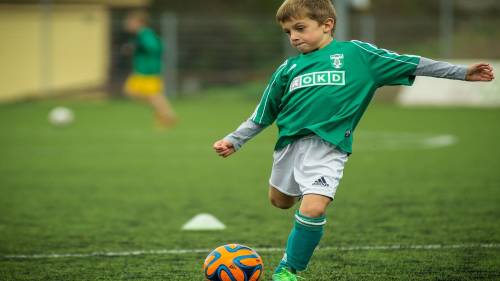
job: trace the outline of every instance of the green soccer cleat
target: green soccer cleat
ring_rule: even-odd
[[[305,279],[300,277],[288,270],[287,268],[283,267],[278,272],[273,274],[272,279],[274,281],[298,281],[298,278],[303,279]]]

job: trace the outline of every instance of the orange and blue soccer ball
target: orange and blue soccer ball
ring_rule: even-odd
[[[258,281],[262,275],[263,269],[263,263],[261,258],[256,251],[247,246],[236,244],[226,244],[228,245],[221,246],[212,251],[205,260],[204,265],[204,271],[206,279],[212,281]]]

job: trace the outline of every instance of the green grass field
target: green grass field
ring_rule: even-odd
[[[94,252],[126,252],[140,250],[209,249],[224,244],[234,242],[265,249],[284,246],[292,221],[293,210],[284,211],[272,208],[267,199],[267,185],[276,130],[268,129],[230,159],[220,159],[212,152],[211,143],[232,130],[251,113],[257,101],[255,96],[227,95],[211,95],[201,98],[180,99],[174,103],[182,121],[174,130],[163,132],[153,129],[149,108],[140,104],[123,101],[50,101],[0,105],[0,280],[203,280],[202,263],[208,252],[150,254],[107,257],[13,258],[9,255],[86,254]],[[301,275],[309,280],[500,280],[500,109],[468,109],[402,108],[384,105],[372,105],[357,131],[357,139],[336,197],[329,211],[325,235],[308,270]],[[194,215],[204,212],[212,213],[229,227],[219,232],[182,232],[180,227]],[[54,128],[47,123],[47,113],[53,107],[61,104],[73,108],[77,121],[68,128]],[[272,267],[281,259],[282,252],[263,250],[261,254],[265,263],[265,280],[270,280]],[[387,249],[394,245],[401,245],[401,249]]]

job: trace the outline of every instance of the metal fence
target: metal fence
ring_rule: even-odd
[[[165,57],[165,75],[168,93],[182,92],[186,93],[195,92],[207,86],[218,85],[228,85],[258,79],[272,67],[282,62],[286,51],[284,37],[280,29],[272,19],[251,17],[218,18],[202,17],[179,17],[173,14],[165,13],[155,19],[154,27],[162,37],[166,48]],[[120,45],[129,40],[121,29],[120,20],[115,20],[113,27],[113,37],[112,52],[113,61],[111,71],[112,80],[117,88],[124,79],[130,67],[130,58],[119,54]]]

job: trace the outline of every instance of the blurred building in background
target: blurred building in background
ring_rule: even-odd
[[[146,8],[151,12],[153,28],[162,36],[166,47],[165,74],[168,95],[198,92],[206,87],[237,84],[265,79],[277,65],[294,52],[289,48],[287,40],[274,20],[274,13],[283,0],[253,0],[229,1],[223,0],[189,1],[171,0],[167,1],[127,0],[82,0],[0,1],[0,62],[0,100],[11,100],[23,97],[44,96],[52,94],[99,89],[113,96],[120,96],[122,84],[130,70],[130,58],[120,52],[121,46],[130,39],[123,31],[123,19],[129,11],[138,7]],[[400,52],[417,54],[439,59],[478,59],[499,60],[500,48],[495,47],[500,43],[500,0],[404,0],[400,1],[384,0],[333,0],[340,15],[336,34],[339,39],[358,39],[372,42],[382,47]]]
[[[0,100],[9,100],[37,96],[41,96],[70,91],[86,91],[99,88],[109,82],[109,75],[111,31],[112,11],[116,9],[138,7],[145,7],[149,2],[145,0],[104,0],[98,1],[59,0],[55,1],[0,1],[0,37],[2,41],[0,45]]]

